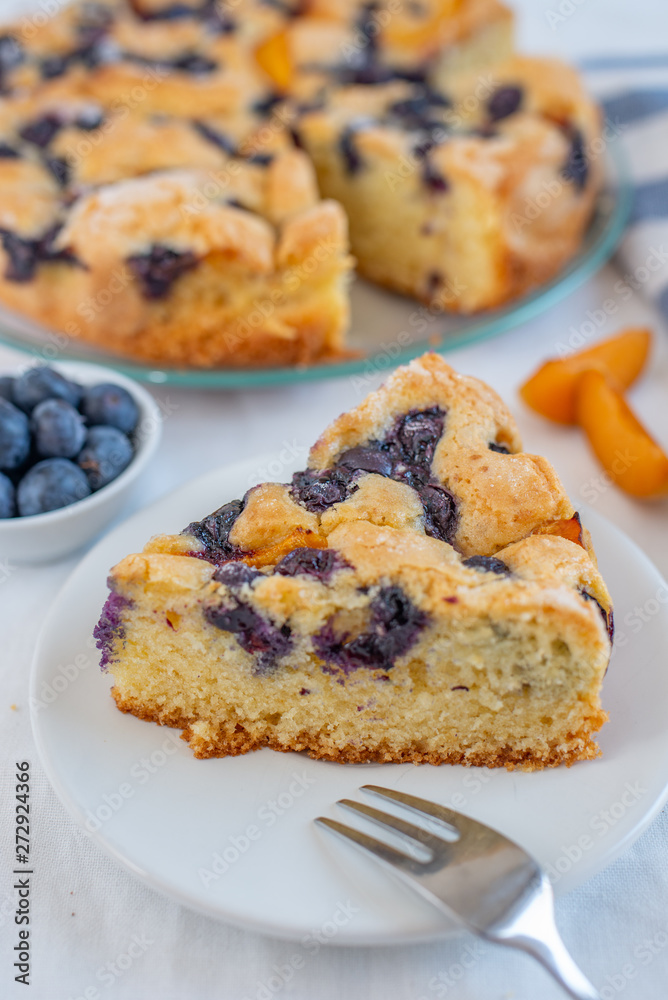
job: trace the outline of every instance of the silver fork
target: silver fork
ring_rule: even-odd
[[[343,799],[338,804],[395,834],[414,848],[412,856],[334,820],[319,816],[315,822],[355,845],[389,868],[440,910],[457,918],[483,939],[522,950],[535,957],[574,1000],[601,1000],[600,995],[582,973],[569,954],[555,926],[552,889],[546,875],[535,860],[521,847],[493,829],[447,807],[410,795],[373,785],[364,785],[361,790],[385,800],[397,803],[431,822],[429,830],[353,800]],[[422,858],[415,856],[415,847],[421,851]]]

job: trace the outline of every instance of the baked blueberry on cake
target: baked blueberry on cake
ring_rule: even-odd
[[[315,164],[322,194],[339,200],[348,213],[352,248],[360,273],[381,284],[419,298],[433,308],[467,313],[499,305],[550,279],[577,250],[590,219],[601,179],[600,161],[590,155],[600,131],[599,110],[586,95],[575,72],[556,60],[515,58],[494,66],[485,79],[461,75],[445,92],[423,84],[395,81],[374,87],[349,86],[330,91],[328,98],[302,112],[294,129]]]
[[[175,364],[245,366],[311,362],[341,355],[348,318],[347,280],[350,268],[346,217],[337,202],[319,200],[309,160],[299,150],[286,150],[264,160],[228,156],[216,173],[200,169],[165,170],[89,188],[67,206],[58,203],[54,180],[33,162],[13,161],[0,175],[21,176],[33,198],[19,198],[0,218],[0,260],[4,259],[0,296],[9,305],[70,334],[125,355]],[[103,169],[123,171],[112,155]]]
[[[344,762],[401,761],[537,768],[593,758],[599,753],[593,737],[606,718],[598,695],[611,652],[612,610],[587,534],[548,461],[523,452],[514,421],[497,395],[480,381],[456,374],[439,356],[428,354],[401,369],[358,407],[335,420],[311,450],[308,465],[286,484],[264,483],[172,536],[156,536],[141,553],[128,556],[111,571],[110,595],[96,631],[104,667],[114,675],[113,695],[120,710],[181,729],[197,757],[223,756],[265,747]]]

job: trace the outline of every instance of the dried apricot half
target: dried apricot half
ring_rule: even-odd
[[[592,369],[601,372],[608,377],[612,384],[622,389],[627,388],[637,379],[644,367],[651,348],[651,332],[645,328],[629,328],[612,338],[607,339],[584,351],[579,352],[563,359],[557,359],[546,362],[520,389],[520,396],[532,409],[551,420],[565,424],[576,424],[576,388],[582,372]]]
[[[626,492],[635,497],[653,497],[668,493],[668,457],[639,421],[620,392],[611,384],[601,372],[591,370],[582,374],[577,382],[576,397],[577,420],[584,431],[595,454],[613,481]]]

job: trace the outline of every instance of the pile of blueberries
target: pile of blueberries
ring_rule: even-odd
[[[123,388],[109,382],[86,387],[71,381],[50,367],[41,365],[28,370],[18,377],[0,376],[0,518],[36,515],[67,506],[90,495],[115,479],[130,463],[134,455],[132,439],[139,420],[139,410],[134,398]]]

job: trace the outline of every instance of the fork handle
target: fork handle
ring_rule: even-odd
[[[555,928],[549,944],[544,940],[525,934],[501,938],[489,935],[490,940],[516,948],[523,951],[538,960],[553,977],[574,1000],[601,1000],[600,994],[581,971],[569,953]]]
[[[483,934],[488,940],[522,950],[538,960],[553,977],[574,1000],[601,1000],[600,994],[583,974],[571,956],[561,938],[555,922],[552,891],[547,879],[543,875],[539,890],[530,905],[500,925],[486,928]]]

